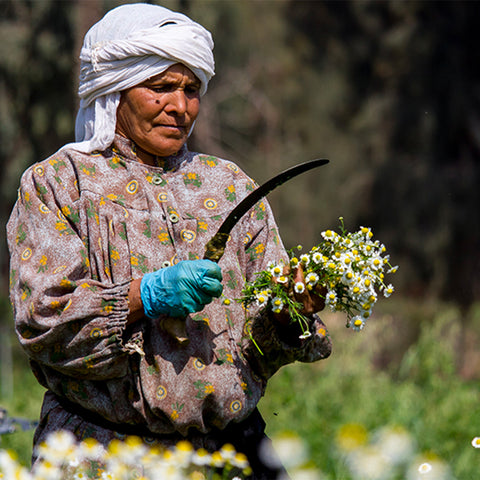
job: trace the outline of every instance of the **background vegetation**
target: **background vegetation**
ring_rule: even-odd
[[[480,197],[480,64],[478,60],[480,2],[452,0],[437,1],[365,0],[327,1],[275,0],[166,0],[158,3],[188,14],[214,33],[217,74],[202,102],[202,112],[189,147],[234,160],[260,183],[287,166],[315,157],[330,157],[331,165],[289,183],[269,196],[286,246],[290,247],[300,242],[308,248],[318,241],[320,231],[337,226],[339,216],[344,216],[348,230],[367,224],[389,248],[393,263],[401,266],[394,278],[396,297],[381,304],[377,319],[358,337],[338,327],[343,319],[329,319],[334,331],[335,350],[332,358],[317,365],[288,367],[274,378],[261,405],[273,432],[282,428],[297,429],[310,443],[316,464],[331,478],[344,478],[345,470],[331,447],[333,435],[343,422],[363,422],[369,430],[390,423],[400,423],[414,434],[422,449],[433,450],[453,466],[458,479],[473,478],[474,451],[468,442],[480,432],[479,392],[480,364],[478,302],[480,298]],[[42,159],[73,138],[79,51],[84,32],[109,9],[124,2],[109,0],[0,0],[0,165],[0,222],[3,228],[15,200],[19,177],[27,166]],[[38,417],[41,390],[28,372],[25,358],[16,345],[8,300],[8,256],[3,232],[0,247],[0,403],[13,414]],[[29,433],[3,437],[3,446],[19,442],[21,454],[28,458]]]

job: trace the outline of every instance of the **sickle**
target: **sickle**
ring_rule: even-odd
[[[232,229],[243,216],[247,212],[262,198],[269,194],[272,190],[298,175],[309,170],[329,163],[328,159],[316,159],[296,165],[280,173],[263,184],[252,192],[239,203],[230,213],[224,221],[215,235],[209,241],[206,245],[204,259],[208,259],[218,263],[223,254]],[[185,319],[173,318],[169,317],[162,321],[163,327],[174,338],[181,344],[187,344],[189,340],[186,332]]]
[[[263,184],[252,192],[239,203],[231,212],[224,221],[215,235],[209,241],[206,245],[204,259],[208,259],[218,263],[223,254],[232,229],[237,223],[259,200],[267,195],[277,187],[298,175],[309,170],[329,163],[329,159],[316,159],[296,165],[278,174]]]

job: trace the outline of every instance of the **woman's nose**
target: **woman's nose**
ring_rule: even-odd
[[[165,107],[165,110],[169,112],[179,114],[181,115],[186,113],[187,107],[187,98],[184,91],[180,88],[169,93],[169,97]]]

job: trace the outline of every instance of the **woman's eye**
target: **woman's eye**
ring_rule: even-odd
[[[165,93],[171,90],[171,87],[164,85],[160,86],[151,86],[150,88],[153,92],[158,93]]]
[[[185,92],[190,95],[193,95],[198,94],[200,89],[199,86],[195,85],[190,85],[192,86],[188,86],[185,88]]]

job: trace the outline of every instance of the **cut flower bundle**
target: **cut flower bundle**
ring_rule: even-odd
[[[377,240],[373,240],[373,234],[370,228],[362,227],[356,232],[350,233],[345,231],[343,219],[340,218],[341,234],[329,229],[321,233],[322,242],[314,247],[307,253],[303,253],[301,244],[289,253],[289,266],[283,261],[269,265],[268,269],[258,273],[254,281],[246,284],[242,292],[241,300],[246,307],[253,304],[269,309],[276,314],[287,308],[293,321],[298,321],[302,329],[301,339],[310,336],[309,321],[302,313],[302,305],[295,300],[294,292],[300,294],[307,290],[311,293],[320,295],[325,301],[325,305],[333,311],[345,312],[347,316],[347,326],[358,332],[364,328],[380,293],[387,298],[393,293],[394,285],[385,283],[385,274],[397,272],[398,266],[391,266],[385,246]],[[304,275],[304,281],[295,281],[295,274],[300,265]]]

